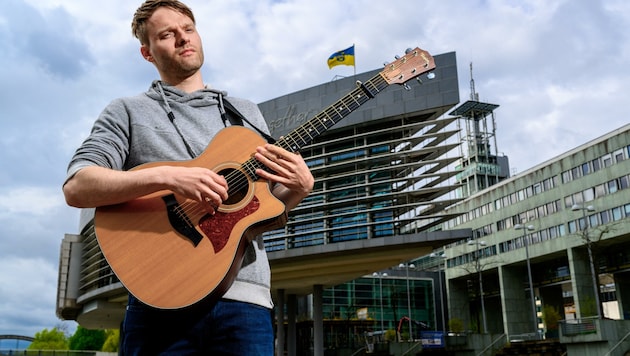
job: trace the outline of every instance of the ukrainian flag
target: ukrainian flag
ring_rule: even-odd
[[[354,44],[352,46],[344,50],[339,51],[332,54],[328,59],[328,63],[329,69],[335,66],[340,65],[346,65],[353,66],[355,65],[354,52]]]

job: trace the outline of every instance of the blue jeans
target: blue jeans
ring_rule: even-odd
[[[223,300],[211,303],[203,302],[195,306],[179,310],[161,310],[147,307],[131,295],[122,327],[120,353],[122,355],[250,355],[272,356],[274,351],[274,336],[270,310],[264,307],[235,301]]]

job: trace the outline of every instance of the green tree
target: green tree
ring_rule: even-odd
[[[69,348],[68,338],[65,333],[65,332],[56,327],[50,330],[46,329],[36,333],[34,337],[34,341],[28,346],[28,349],[33,350],[68,350]]]
[[[69,338],[69,344],[70,350],[93,350],[100,351],[102,348],[106,338],[105,331],[103,330],[92,330],[88,329],[78,326],[74,334]]]
[[[113,330],[106,330],[106,339],[101,350],[101,351],[108,352],[118,352],[119,340],[120,334],[119,336],[119,332],[118,328]]]

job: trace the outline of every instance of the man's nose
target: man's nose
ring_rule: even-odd
[[[188,36],[185,32],[181,32],[179,36],[178,43],[179,46],[182,46],[190,42],[190,40]]]

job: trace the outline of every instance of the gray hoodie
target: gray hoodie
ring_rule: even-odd
[[[154,80],[148,91],[136,96],[116,99],[106,107],[95,122],[90,135],[77,150],[68,167],[67,180],[82,168],[95,165],[118,170],[127,170],[148,162],[187,160],[195,157],[204,151],[214,136],[230,122],[224,123],[220,115],[219,106],[220,95],[224,97],[225,93],[211,89],[206,89],[188,93]],[[273,307],[270,292],[270,269],[261,236],[251,242],[245,255],[242,268],[230,289],[224,294],[224,298],[257,304],[269,308]],[[250,101],[229,97],[228,100],[255,126],[268,133],[267,125],[257,106]]]

